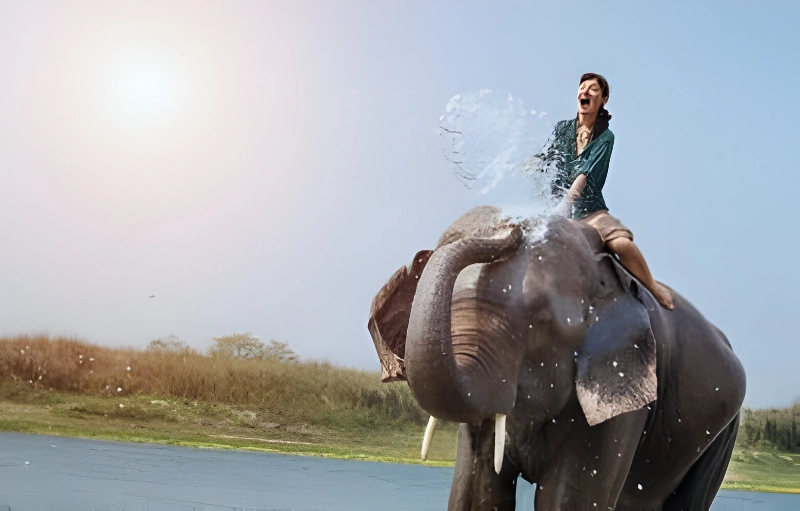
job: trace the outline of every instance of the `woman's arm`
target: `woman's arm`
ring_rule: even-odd
[[[587,175],[582,172],[575,180],[568,191],[565,198],[571,202],[573,202],[578,199],[581,195],[584,189],[587,182]]]
[[[576,178],[565,196],[557,207],[555,212],[568,217],[571,215],[572,205],[581,195],[587,183],[587,175],[582,173]]]

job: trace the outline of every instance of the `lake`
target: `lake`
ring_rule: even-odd
[[[71,438],[10,433],[0,433],[0,511],[248,511],[252,510],[341,511],[347,510],[442,511],[446,509],[453,469],[361,461],[330,459],[257,452],[193,448],[87,440]],[[792,495],[721,491],[711,509],[715,511],[787,511],[800,509],[800,496]],[[518,492],[518,509],[532,510],[534,487],[521,480]]]

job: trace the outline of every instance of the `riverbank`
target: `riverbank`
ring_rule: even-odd
[[[404,422],[363,424],[355,427],[358,422],[324,425],[305,422],[276,411],[250,406],[228,405],[178,399],[166,396],[146,395],[106,397],[53,392],[27,392],[0,400],[0,430],[83,438],[166,445],[287,453],[296,455],[435,466],[453,466],[456,453],[456,424],[446,424],[438,428],[431,445],[428,460],[423,463],[419,458],[423,427]],[[722,489],[800,494],[800,453],[781,453],[755,450],[737,449],[734,453]]]
[[[228,405],[176,399],[172,397],[139,395],[114,398],[51,392],[18,395],[12,400],[0,400],[0,431],[34,433],[83,438],[208,448],[253,450],[346,459],[352,459],[438,466],[452,466],[456,449],[456,425],[447,423],[438,428],[430,448],[428,461],[421,463],[419,456],[421,445],[422,427],[400,421],[357,425],[334,421],[329,425],[313,424],[286,415],[280,411],[261,409],[257,407]]]

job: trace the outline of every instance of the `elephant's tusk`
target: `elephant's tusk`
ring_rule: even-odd
[[[421,457],[422,461],[426,460],[428,451],[434,432],[437,420],[434,416],[431,416],[427,425],[424,436],[423,441],[421,453]]]
[[[501,470],[504,456],[506,427],[506,414],[496,414],[495,419],[495,438],[494,461],[495,472],[499,474]]]

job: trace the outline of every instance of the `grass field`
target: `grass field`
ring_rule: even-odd
[[[187,349],[167,352],[104,348],[72,340],[22,337],[0,340],[0,430],[99,439],[227,449],[244,449],[318,456],[418,464],[426,415],[418,406],[406,384],[380,384],[379,373],[338,367],[324,362],[295,362],[212,358]],[[786,453],[764,448],[747,448],[739,441],[722,488],[739,490],[800,493],[800,453]],[[438,427],[429,451],[427,465],[452,466],[456,455],[456,424],[444,424]]]
[[[800,493],[800,453],[792,453],[774,452],[745,449],[735,449],[723,485],[725,489],[767,492],[792,493]]]

